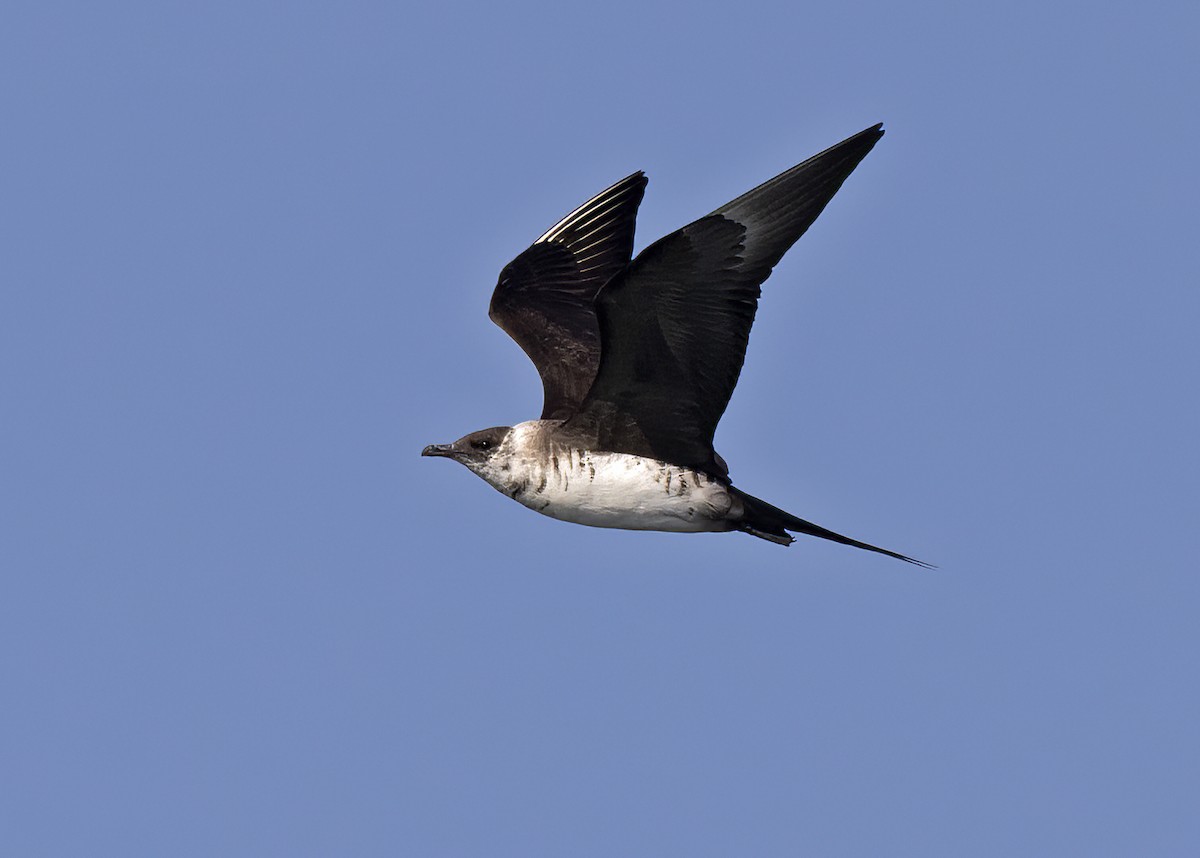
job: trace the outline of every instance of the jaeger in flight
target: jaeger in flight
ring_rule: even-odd
[[[518,343],[537,367],[545,390],[541,419],[474,432],[450,444],[426,446],[421,455],[454,458],[501,492],[548,517],[599,527],[684,532],[741,531],[785,546],[795,541],[788,531],[820,537],[925,566],[921,561],[837,534],[781,510],[732,486],[724,460],[713,449],[714,433],[738,379],[763,282],[787,250],[799,239],[884,132],[879,124],[850,137],[653,244],[631,261],[636,213],[648,181],[641,171],[625,178],[570,213],[502,270],[488,315]]]

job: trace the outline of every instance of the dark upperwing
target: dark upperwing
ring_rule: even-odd
[[[598,373],[580,411],[563,428],[590,440],[600,448],[646,456],[724,476],[728,472],[713,449],[713,435],[738,379],[762,283],[789,247],[807,230],[842,184],[884,133],[878,124],[822,152],[646,248],[629,267],[600,291],[596,304],[600,328],[601,355]]]
[[[537,368],[545,390],[542,419],[562,419],[576,413],[595,378],[600,360],[600,338],[594,303],[597,293],[613,276],[627,267],[632,255],[636,214],[648,180],[640,171],[617,182],[566,216],[503,269],[491,300],[489,316],[519,344]]]

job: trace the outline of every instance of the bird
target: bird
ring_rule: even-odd
[[[525,352],[541,375],[544,405],[539,419],[472,432],[452,443],[426,445],[421,456],[455,459],[504,495],[548,517],[595,527],[676,532],[742,532],[785,547],[795,541],[792,532],[822,538],[929,568],[931,564],[839,534],[793,515],[734,486],[726,462],[714,449],[714,435],[740,374],[763,283],[788,249],[805,233],[851,173],[884,135],[881,123],[849,137],[633,254],[635,219],[648,181],[642,170],[625,177],[566,215],[502,269],[490,302],[489,315]]]

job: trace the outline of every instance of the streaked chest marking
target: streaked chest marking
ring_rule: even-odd
[[[699,472],[634,455],[559,448],[514,455],[497,468],[480,470],[479,475],[503,493],[531,509],[554,518],[593,526],[631,529],[693,532],[728,529],[726,517],[733,500],[724,485]]]

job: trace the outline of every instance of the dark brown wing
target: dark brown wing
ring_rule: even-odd
[[[632,253],[636,214],[648,180],[639,171],[619,181],[566,216],[503,269],[491,300],[489,315],[528,355],[541,375],[544,391],[543,419],[562,419],[575,414],[596,376],[600,358],[600,337],[593,301],[603,285],[628,266]]]
[[[830,148],[645,249],[628,268],[605,287],[596,299],[602,348],[599,372],[580,412],[567,426],[594,439],[602,448],[649,456],[718,474],[727,473],[713,450],[713,436],[740,374],[762,283],[789,247],[806,231],[856,166],[884,133],[876,125]]]

